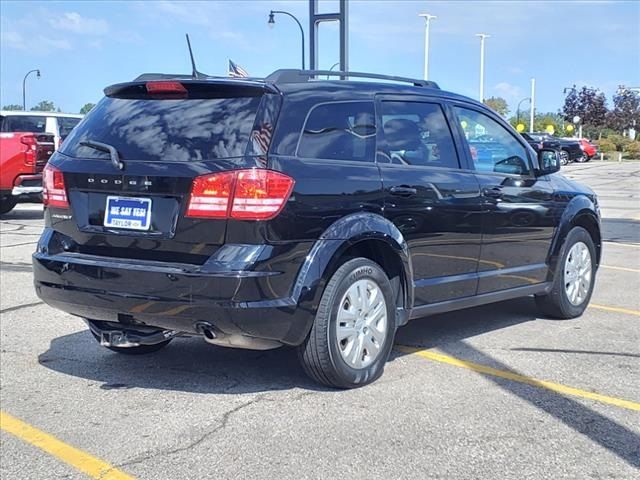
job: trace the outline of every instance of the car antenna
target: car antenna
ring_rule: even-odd
[[[197,70],[191,45],[189,35],[185,34],[189,51],[191,63],[192,65],[192,77],[195,79],[204,78],[207,76]]]

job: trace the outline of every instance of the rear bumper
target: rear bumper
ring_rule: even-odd
[[[41,194],[43,189],[42,184],[42,174],[35,174],[33,175],[20,175],[16,178],[11,192],[13,196],[17,196],[28,195],[32,196]]]
[[[138,324],[195,334],[202,333],[199,324],[206,322],[224,335],[238,335],[276,341],[283,344],[296,345],[303,341],[314,316],[308,309],[298,307],[296,298],[291,297],[276,297],[272,294],[283,289],[282,282],[288,278],[284,272],[249,269],[229,271],[208,271],[202,267],[146,261],[139,261],[62,252],[51,253],[52,233],[50,229],[44,234],[33,257],[35,291],[43,301],[53,307],[83,318],[127,324]]]

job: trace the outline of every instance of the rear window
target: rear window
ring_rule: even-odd
[[[80,142],[90,140],[104,143],[114,146],[123,160],[196,162],[244,155],[262,96],[243,96],[239,97],[175,99],[133,99],[105,97],[98,103],[78,126],[70,133],[61,150],[65,155],[83,158],[104,158],[105,154],[88,147],[82,146]]]
[[[46,117],[44,116],[10,115],[2,116],[1,129],[2,132],[28,132],[41,133],[45,132],[46,124]]]

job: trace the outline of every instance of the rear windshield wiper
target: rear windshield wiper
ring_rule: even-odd
[[[111,162],[117,169],[122,170],[124,169],[124,163],[120,159],[118,152],[114,146],[105,143],[94,141],[89,140],[80,142],[79,141],[80,145],[88,147],[106,153],[110,155]]]

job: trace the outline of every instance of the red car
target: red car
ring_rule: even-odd
[[[1,132],[0,137],[0,214],[5,214],[12,210],[19,201],[30,196],[39,196],[42,192],[42,171],[49,158],[54,153],[54,135],[47,133],[15,132]]]
[[[581,149],[582,149],[588,161],[596,155],[597,151],[597,146],[591,143],[586,139],[579,139]]]

